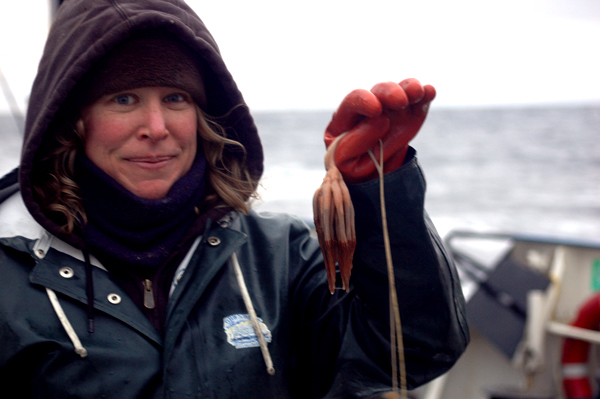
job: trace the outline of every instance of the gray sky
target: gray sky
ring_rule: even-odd
[[[210,1],[188,0],[190,4],[204,21],[218,42],[225,60],[251,108],[255,110],[274,109],[334,109],[346,93],[355,88],[369,88],[377,82],[415,77],[436,87],[438,94],[435,104],[439,106],[473,106],[563,103],[600,103],[600,57],[597,52],[600,35],[600,3],[596,0],[505,0],[501,1],[467,0],[356,1],[350,0],[305,0],[301,2],[287,2],[279,0],[253,0]],[[3,6],[0,15],[0,65],[23,111],[36,70],[48,27],[46,0],[18,0]],[[8,111],[7,102],[0,96],[0,111]]]

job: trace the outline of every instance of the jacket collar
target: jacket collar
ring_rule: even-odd
[[[83,262],[84,260],[83,253],[79,250],[70,245],[47,232],[31,215],[26,208],[20,192],[16,192],[0,204],[0,239],[13,239],[20,237],[28,241],[33,243],[32,252],[38,258],[43,258],[51,248],[63,253]],[[91,264],[104,270],[105,269],[99,261],[95,257],[91,256]]]

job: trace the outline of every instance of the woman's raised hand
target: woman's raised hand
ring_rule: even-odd
[[[342,133],[349,132],[340,141],[335,153],[335,162],[346,182],[355,183],[366,181],[377,177],[377,170],[367,151],[371,148],[379,162],[379,140],[382,139],[384,150],[384,173],[394,170],[402,165],[408,148],[408,143],[416,136],[424,121],[431,101],[435,98],[436,92],[432,85],[422,85],[417,79],[406,79],[399,83],[389,82],[378,83],[369,91],[361,89],[354,90],[345,97],[325,131],[324,139],[327,147]]]

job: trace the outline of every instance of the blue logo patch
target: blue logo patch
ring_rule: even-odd
[[[250,318],[249,314],[237,314],[235,315],[228,316],[223,319],[223,325],[227,338],[227,342],[234,346],[236,349],[254,347],[259,347],[259,343]],[[271,333],[267,327],[259,317],[258,319],[259,325],[267,343],[271,342],[272,338]]]

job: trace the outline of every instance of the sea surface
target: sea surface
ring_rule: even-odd
[[[475,109],[432,109],[420,133],[412,142],[427,180],[426,208],[442,236],[453,230],[469,230],[481,232],[505,232],[580,239],[600,242],[600,105],[583,107],[567,107]],[[324,177],[323,156],[325,151],[322,135],[333,111],[299,111],[295,112],[253,112],[263,141],[265,156],[265,171],[260,192],[262,198],[253,204],[256,210],[293,213],[310,222],[312,218],[312,196]],[[21,136],[11,115],[0,115],[0,174],[7,172],[18,164]]]

